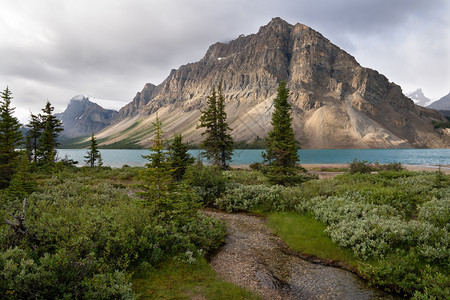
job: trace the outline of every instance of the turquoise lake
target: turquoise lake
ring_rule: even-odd
[[[299,150],[300,163],[315,164],[325,163],[336,164],[345,164],[350,162],[354,159],[363,160],[374,163],[375,162],[384,163],[399,162],[405,165],[450,165],[450,149],[341,149],[337,150],[321,149],[319,150]],[[104,165],[112,167],[121,167],[125,164],[131,166],[144,166],[148,161],[142,158],[142,155],[148,155],[150,150],[118,149],[100,149]],[[261,154],[264,150],[240,150],[235,150],[231,165],[240,165],[249,164],[262,161]],[[80,166],[84,165],[84,157],[87,153],[87,149],[58,149],[58,157],[61,159],[66,157],[78,161]],[[196,158],[200,155],[201,150],[189,150],[190,154]]]

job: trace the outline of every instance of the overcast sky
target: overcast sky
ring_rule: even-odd
[[[0,0],[0,90],[8,86],[13,93],[13,104],[21,121],[25,122],[30,112],[39,113],[48,99],[55,107],[55,112],[62,112],[72,97],[79,94],[86,94],[96,98],[109,100],[99,104],[118,109],[125,104],[131,102],[136,93],[148,82],[159,84],[167,77],[171,69],[176,69],[181,65],[200,60],[210,45],[216,42],[226,42],[236,38],[240,35],[256,33],[260,26],[267,24],[273,17],[280,17],[292,24],[303,23],[318,31],[337,45],[355,57],[362,66],[377,70],[402,87],[404,92],[422,88],[426,96],[437,99],[450,92],[450,1],[444,0],[188,0]]]

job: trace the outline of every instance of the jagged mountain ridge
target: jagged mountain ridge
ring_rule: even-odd
[[[110,125],[112,120],[118,115],[117,111],[102,108],[100,105],[91,101],[89,96],[78,95],[72,98],[64,112],[56,114],[54,115],[62,121],[64,129],[62,135],[69,138],[87,135],[89,135],[93,132],[97,132]]]
[[[291,101],[293,105],[293,125],[296,138],[303,148],[380,148],[443,147],[448,146],[448,138],[436,132],[431,124],[432,120],[442,121],[442,116],[435,111],[417,106],[403,94],[400,87],[388,81],[386,77],[373,70],[361,67],[353,57],[333,44],[319,33],[302,24],[291,25],[279,18],[275,18],[268,25],[261,27],[258,33],[241,37],[228,43],[217,43],[211,46],[200,61],[182,66],[177,70],[172,70],[169,76],[160,85],[146,84],[143,90],[137,94],[133,101],[121,109],[113,124],[99,133],[98,137],[107,139],[104,144],[120,142],[133,143],[148,147],[153,131],[152,124],[157,111],[168,137],[180,132],[189,141],[200,142],[202,132],[196,129],[197,122],[211,89],[221,83],[224,91],[229,122],[234,140],[250,142],[257,137],[263,138],[271,128],[270,122],[273,102],[280,80],[285,80],[291,92]]]

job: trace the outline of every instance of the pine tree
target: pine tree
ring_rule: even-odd
[[[141,173],[141,179],[145,182],[141,187],[145,190],[139,194],[145,199],[147,205],[151,206],[157,215],[163,214],[170,209],[170,200],[169,194],[173,186],[173,169],[169,161],[169,153],[165,152],[164,145],[165,140],[163,138],[162,124],[157,115],[156,120],[153,124],[155,127],[155,134],[152,143],[151,152],[148,156],[142,156],[150,162],[146,164],[146,168]]]
[[[98,167],[101,167],[103,163],[102,160],[100,150],[99,152],[97,141],[94,135],[94,133],[93,132],[91,136],[90,145],[87,154],[87,155],[83,157],[87,159],[85,161],[90,167],[94,167],[96,162]]]
[[[197,128],[205,128],[205,130],[202,134],[202,136],[206,136],[205,140],[202,142],[201,146],[205,149],[207,158],[212,161],[212,164],[217,166],[222,169],[228,169],[228,162],[231,160],[233,147],[233,140],[231,135],[227,132],[231,130],[227,122],[227,116],[225,110],[224,96],[223,95],[221,85],[219,85],[217,92],[213,87],[211,94],[207,99],[208,108],[204,111],[202,111],[202,115],[200,118],[200,123]]]
[[[20,128],[20,124],[17,118],[13,116],[14,110],[11,106],[12,94],[8,87],[1,93],[0,116],[0,188],[5,188],[8,186],[12,176],[15,173],[19,159],[20,153],[16,150],[22,143],[23,137]]]
[[[194,163],[195,159],[189,155],[188,150],[188,146],[183,143],[182,135],[176,135],[172,143],[169,148],[170,152],[170,156],[169,159],[171,166],[174,170],[173,177],[175,181],[180,181],[183,177],[189,165],[191,165]]]
[[[63,131],[62,122],[58,119],[53,114],[54,107],[51,106],[50,102],[47,101],[46,107],[42,110],[44,114],[40,115],[40,119],[42,120],[43,130],[38,140],[38,147],[37,151],[38,159],[41,164],[51,163],[55,162],[56,156],[56,149],[59,144],[57,140],[59,132]]]
[[[274,110],[271,122],[273,129],[268,133],[268,137],[266,138],[267,146],[266,152],[263,154],[264,162],[268,164],[267,173],[270,180],[274,183],[285,185],[296,181],[296,165],[299,160],[298,153],[298,147],[296,143],[292,127],[292,118],[290,114],[291,106],[288,100],[289,96],[289,92],[284,81],[279,84],[277,96],[274,101]]]
[[[32,163],[37,163],[38,140],[42,133],[43,128],[43,124],[42,121],[39,116],[32,114],[30,115],[31,119],[27,125],[25,126],[29,128],[29,130],[26,136],[26,148],[29,161],[34,162]]]

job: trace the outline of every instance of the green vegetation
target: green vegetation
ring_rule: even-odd
[[[58,172],[56,168],[51,176],[41,172],[32,174],[32,181],[40,183],[31,194],[24,192],[20,198],[8,193],[8,189],[0,191],[1,207],[0,218],[9,220],[9,224],[3,222],[0,226],[0,290],[4,293],[11,293],[15,299],[34,298],[92,298],[99,299],[122,298],[133,298],[131,287],[131,273],[140,265],[156,267],[163,261],[174,258],[188,263],[221,244],[225,232],[222,224],[212,218],[207,218],[196,212],[180,213],[179,207],[173,207],[171,211],[166,212],[171,218],[162,219],[153,211],[151,206],[143,205],[142,200],[137,197],[134,183],[140,183],[137,178],[139,168],[128,168],[119,169],[101,168],[64,168]],[[185,195],[180,193],[177,204],[183,206]],[[27,194],[27,201],[23,204],[23,194]]]
[[[171,167],[174,171],[173,172],[173,177],[175,181],[181,181],[186,173],[187,168],[195,162],[195,159],[189,155],[188,150],[188,146],[183,143],[182,135],[176,135],[173,141],[169,146],[169,150],[171,154],[169,158],[170,163]]]
[[[277,97],[274,100],[274,110],[271,122],[273,129],[268,134],[266,139],[267,145],[267,150],[263,154],[264,162],[268,165],[263,169],[271,182],[275,184],[286,185],[297,183],[302,181],[303,177],[297,175],[299,169],[295,167],[299,160],[298,153],[298,147],[294,135],[292,127],[292,118],[290,114],[291,106],[288,100],[289,96],[289,92],[284,81],[279,84]]]
[[[199,298],[204,297],[207,299],[260,299],[249,292],[230,283],[219,280],[214,272],[204,258],[199,258],[196,262],[191,264],[172,260],[168,260],[154,268],[142,268],[136,272],[133,281],[134,292],[138,295],[138,298],[149,299],[190,299],[195,296]]]
[[[288,213],[270,213],[267,225],[271,230],[285,241],[290,248],[303,254],[320,258],[324,260],[338,262],[345,262],[353,267],[357,267],[357,260],[354,254],[349,250],[336,245],[332,240],[325,232],[327,226],[317,220],[311,215],[306,214],[302,215],[292,212]]]
[[[436,121],[432,121],[432,123],[435,129],[441,129],[450,128],[450,117],[448,116],[446,116],[447,121],[442,122]]]
[[[58,138],[59,133],[63,131],[62,122],[53,115],[54,106],[53,108],[48,100],[46,105],[42,110],[43,114],[35,115],[31,113],[31,118],[30,123],[26,125],[29,129],[26,139],[26,149],[29,160],[35,164],[42,166],[51,165],[56,162],[56,149],[59,145]]]
[[[241,174],[230,176],[234,183],[228,184],[228,189],[215,203],[220,208],[229,211],[269,212],[269,225],[295,249],[328,260],[338,260],[357,268],[358,272],[372,283],[383,287],[387,290],[411,296],[418,299],[434,297],[440,299],[448,298],[450,291],[449,270],[450,252],[448,246],[450,242],[450,176],[439,171],[434,173],[412,172],[403,170],[396,164],[389,166],[377,166],[377,173],[366,173],[358,171],[353,174],[348,173],[331,179],[309,181],[297,186],[284,187],[267,185],[256,174],[245,176]],[[365,164],[357,163],[359,170],[365,169]]]
[[[23,137],[20,128],[20,124],[17,118],[13,117],[14,110],[11,106],[12,94],[8,87],[1,93],[0,108],[0,188],[7,188],[12,177],[17,170],[17,166],[20,158],[20,153],[14,150],[21,146]]]
[[[208,106],[206,110],[201,113],[199,128],[205,128],[205,132],[202,132],[202,136],[206,136],[205,140],[200,144],[205,150],[205,156],[212,161],[212,164],[223,170],[229,169],[229,162],[233,154],[233,140],[231,136],[228,132],[231,130],[227,122],[227,116],[225,110],[225,101],[221,86],[219,85],[216,92],[214,87],[209,97],[208,95],[207,102]]]
[[[98,146],[97,141],[94,135],[94,133],[93,132],[91,136],[90,145],[87,154],[84,158],[86,159],[85,161],[90,167],[94,167],[97,162],[97,166],[101,167],[103,164],[100,152],[98,149]]]

